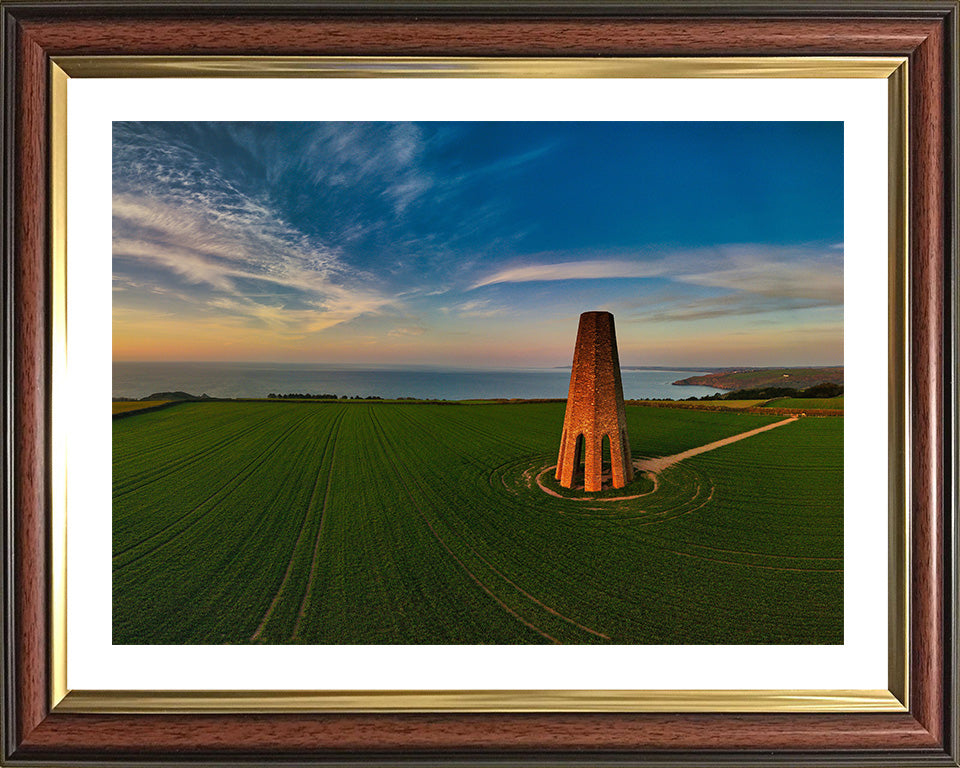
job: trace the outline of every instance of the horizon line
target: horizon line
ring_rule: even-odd
[[[572,362],[555,365],[503,365],[475,366],[460,364],[428,363],[339,362],[272,360],[202,360],[112,359],[111,364],[224,364],[247,365],[311,365],[356,367],[363,366],[402,368],[438,368],[443,367],[473,369],[496,368],[517,368],[549,370],[572,367]],[[677,370],[696,369],[767,369],[790,368],[831,368],[844,367],[844,363],[801,363],[765,365],[751,364],[671,364],[619,362],[621,368],[643,368]]]

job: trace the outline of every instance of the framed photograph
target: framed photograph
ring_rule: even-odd
[[[670,5],[157,3],[3,3],[5,516],[3,764],[143,763],[886,764],[958,765],[956,437],[957,3]]]

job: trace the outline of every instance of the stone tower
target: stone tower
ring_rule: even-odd
[[[556,474],[556,478],[563,487],[571,488],[582,457],[584,461],[584,490],[590,493],[601,490],[602,441],[605,437],[609,439],[613,488],[621,488],[633,479],[633,469],[627,432],[620,370],[613,315],[608,312],[584,312],[580,318]]]

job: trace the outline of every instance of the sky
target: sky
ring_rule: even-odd
[[[843,127],[841,122],[348,122],[113,122],[113,354],[116,361],[241,361],[371,365],[432,365],[485,368],[570,365],[580,312],[598,310],[614,313],[621,365],[748,366],[841,364],[843,344]]]

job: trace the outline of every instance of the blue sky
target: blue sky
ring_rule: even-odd
[[[615,315],[623,365],[757,365],[842,363],[843,327],[843,127],[839,122],[742,123],[530,122],[331,123],[115,122],[113,136],[113,307],[115,359],[427,364],[486,367],[569,364],[580,312],[605,308]]]

